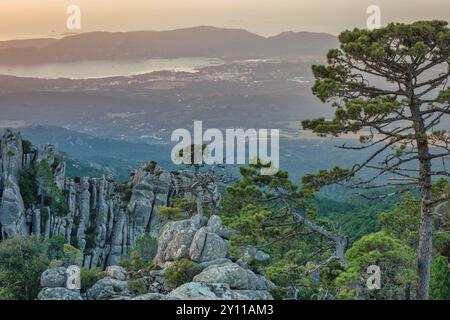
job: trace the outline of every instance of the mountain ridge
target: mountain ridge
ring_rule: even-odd
[[[283,32],[276,36],[266,37],[255,34],[243,29],[230,29],[204,26],[164,31],[139,31],[117,32],[96,31],[67,36],[60,39],[37,39],[4,41],[0,42],[0,60],[2,65],[29,65],[45,63],[70,62],[96,60],[143,59],[194,57],[237,58],[260,58],[287,56],[308,56],[323,55],[331,48],[337,46],[337,38],[331,34],[308,32]]]

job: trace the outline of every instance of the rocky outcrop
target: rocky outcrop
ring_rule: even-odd
[[[64,267],[56,267],[46,270],[41,276],[41,286],[44,287],[38,294],[38,300],[83,300],[80,291],[76,289],[74,290],[67,288],[68,270]]]
[[[79,291],[71,290],[65,288],[59,287],[57,288],[46,288],[40,291],[38,295],[38,300],[83,300],[83,299]]]
[[[83,266],[104,268],[118,263],[144,234],[149,234],[156,239],[158,237],[161,225],[157,212],[159,206],[169,206],[173,199],[179,197],[192,197],[185,187],[192,183],[193,175],[187,171],[171,172],[153,164],[144,166],[132,173],[129,181],[123,185],[106,178],[92,178],[88,177],[72,178],[65,178],[65,163],[58,160],[58,154],[54,146],[46,144],[35,148],[28,145],[25,151],[20,133],[7,130],[1,140],[0,149],[0,240],[17,235],[36,234],[48,239],[55,236],[63,236],[71,244],[80,249],[83,255]],[[54,212],[53,209],[38,203],[33,204],[29,207],[24,206],[19,186],[21,169],[29,165],[33,165],[41,161],[47,162],[52,171],[55,183],[65,196],[68,212]]]
[[[187,283],[174,290],[166,296],[171,300],[273,300],[272,296],[267,291],[259,290],[231,290],[227,284],[221,283],[210,283],[190,282],[192,283]]]
[[[19,190],[20,173],[23,166],[23,154],[22,139],[20,133],[7,130],[0,141],[0,228],[0,240],[17,235],[23,234],[27,232],[25,210],[23,200]]]
[[[219,216],[213,216],[208,220],[198,216],[191,219],[167,223],[162,229],[158,244],[158,251],[155,259],[155,263],[162,266],[169,262],[185,258],[197,262],[206,262],[222,258],[226,258],[228,254],[228,240],[221,237],[218,234],[214,233],[214,229],[208,226],[209,221],[220,221]]]
[[[242,268],[242,267],[234,263],[224,263],[226,264],[213,265],[205,269],[198,275],[194,277],[194,282],[211,283],[223,283],[229,285],[230,289],[245,290],[261,290],[265,291],[273,289],[275,286],[261,275],[256,274],[250,270]]]
[[[247,264],[253,260],[264,261],[269,258],[263,253],[249,248],[244,256],[249,259],[235,261],[228,255],[229,241],[234,232],[223,226],[219,217],[215,215],[208,218],[198,214],[190,219],[162,224],[158,212],[159,206],[169,206],[175,198],[194,198],[188,191],[195,177],[192,172],[185,171],[171,172],[151,163],[136,170],[127,183],[119,184],[105,177],[97,178],[86,177],[65,178],[65,164],[59,160],[55,148],[49,144],[35,148],[24,142],[19,134],[8,130],[0,141],[0,241],[16,235],[36,234],[45,239],[61,236],[81,251],[83,257],[75,262],[63,263],[64,267],[51,268],[43,273],[41,279],[42,290],[37,298],[43,300],[80,300],[131,299],[152,300],[175,299],[272,299],[269,292],[274,286],[260,274],[255,274]],[[146,233],[158,239],[158,249],[154,262],[161,270],[146,270],[138,273],[147,293],[138,297],[133,293],[126,270],[116,265],[120,259],[128,254],[138,240]],[[21,173],[24,168],[44,162],[48,164],[49,175],[53,178],[52,190],[60,188],[56,193],[64,196],[67,207],[51,206],[51,202],[30,203],[29,198],[26,207],[20,192]],[[67,288],[68,269],[64,268],[73,263],[89,267],[99,267],[106,270],[106,277],[98,281],[84,292]],[[165,273],[172,263],[181,259],[188,259],[200,265],[202,271],[191,281],[174,290],[166,284]]]
[[[41,286],[44,287],[51,288],[66,287],[67,276],[66,273],[66,268],[62,267],[57,267],[46,270],[41,276]]]
[[[154,260],[162,267],[154,270],[142,270],[132,274],[132,279],[143,284],[147,292],[142,295],[133,295],[129,282],[130,278],[122,267],[116,266],[111,266],[106,269],[106,277],[100,280],[87,290],[84,297],[90,300],[227,300],[268,300],[273,299],[269,291],[276,287],[263,276],[253,272],[241,259],[240,264],[234,263],[232,259],[228,257],[228,240],[224,239],[214,232],[222,229],[219,217],[213,216],[208,219],[196,216],[191,219],[167,223],[161,231],[159,239],[158,253]],[[166,283],[165,274],[172,264],[178,259],[188,259],[199,262],[203,270],[190,281],[172,290]],[[58,285],[63,282],[64,268],[55,268],[46,271],[42,276],[42,284],[51,287]],[[45,297],[49,295],[47,287],[41,292],[40,297]],[[213,229],[212,225],[218,227]]]
[[[19,184],[20,172],[23,166],[23,144],[21,134],[18,132],[14,132],[10,130],[6,130],[0,142],[0,173],[2,177],[2,180],[8,179],[17,185]]]
[[[163,267],[168,262],[190,257],[190,250],[194,237],[201,227],[206,226],[207,220],[197,216],[192,219],[172,222],[167,223],[162,229],[158,242],[158,250],[155,259],[155,263]]]
[[[122,281],[128,280],[127,279],[127,274],[126,270],[122,267],[118,266],[110,266],[106,268],[106,274],[108,277]]]
[[[111,277],[107,277],[98,281],[94,286],[87,290],[86,294],[87,300],[106,300],[123,299],[126,297],[131,297],[131,292],[129,291],[128,282],[123,280],[116,279]]]
[[[207,227],[201,227],[196,233],[192,241],[189,252],[190,259],[196,262],[206,262],[218,259],[227,257],[228,253],[228,241],[222,238],[215,233],[210,231]]]
[[[149,301],[154,300],[168,300],[170,299],[166,296],[162,294],[156,293],[149,293],[141,295],[140,295],[133,298],[130,300],[145,300]],[[176,299],[171,299],[174,300]]]
[[[223,229],[219,216],[213,216],[207,221],[196,215],[193,219],[167,223],[162,230],[159,240],[158,253],[154,261],[163,268],[175,260],[186,258],[197,262],[204,268],[202,272],[194,277],[193,281],[177,288],[167,295],[168,299],[199,300],[235,300],[258,299],[272,299],[269,291],[275,288],[275,285],[262,276],[251,271],[248,265],[246,269],[228,259],[228,241],[215,232]],[[248,248],[251,253],[258,253],[258,257],[264,260],[269,257],[261,252]]]
[[[133,173],[131,179],[126,184],[118,185],[106,178],[94,178],[66,179],[63,190],[68,196],[68,204],[69,212],[66,218],[66,226],[56,232],[65,235],[68,241],[76,240],[75,244],[84,253],[84,265],[91,267],[97,266],[103,268],[109,265],[114,265],[133,248],[137,240],[145,234],[149,234],[157,238],[161,226],[157,211],[159,206],[168,206],[174,197],[191,196],[184,193],[186,176],[179,173],[175,174],[156,166],[150,171],[143,167]]]
[[[256,249],[255,247],[249,246],[244,246],[240,251],[241,255],[240,253],[241,258],[244,262],[248,264],[259,263],[265,263],[269,261],[270,260],[270,256],[266,253]]]
[[[14,236],[28,233],[26,212],[20,190],[18,186],[14,181],[7,177],[4,183],[4,187],[1,198],[0,207],[0,228],[1,234],[0,239],[5,239]]]

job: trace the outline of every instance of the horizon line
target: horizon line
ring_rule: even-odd
[[[217,29],[226,30],[236,30],[245,31],[251,34],[253,34],[266,39],[274,37],[279,36],[286,33],[306,33],[327,35],[335,37],[339,36],[333,33],[325,32],[310,31],[306,30],[298,31],[288,30],[277,33],[274,35],[268,36],[262,35],[256,32],[249,31],[248,29],[242,28],[238,28],[220,27],[209,25],[199,25],[195,26],[191,26],[171,29],[164,29],[160,30],[154,29],[141,29],[137,30],[117,31],[98,30],[94,31],[78,32],[68,32],[62,33],[58,35],[53,35],[30,37],[22,37],[6,39],[0,39],[0,42],[22,41],[37,40],[60,40],[67,37],[83,35],[83,34],[100,33],[120,33],[155,32],[171,32],[183,30],[205,28]]]

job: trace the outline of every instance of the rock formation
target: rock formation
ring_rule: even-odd
[[[239,265],[231,260],[228,251],[228,241],[214,231],[222,230],[219,216],[213,216],[207,219],[195,215],[192,219],[170,222],[162,228],[158,242],[158,252],[154,261],[162,269],[139,271],[137,277],[145,283],[147,293],[139,295],[132,294],[127,280],[129,276],[123,268],[116,266],[111,266],[106,269],[107,276],[97,282],[82,295],[83,299],[94,300],[116,299],[131,300],[268,300],[273,299],[269,291],[276,287],[263,276],[252,271],[250,267],[241,260]],[[39,295],[39,299],[66,299],[72,297],[77,300],[80,296],[78,291],[74,290],[71,294],[61,286],[65,281],[65,268],[54,268],[46,271],[42,274],[41,283],[44,287]],[[199,262],[203,269],[195,276],[191,282],[187,282],[172,290],[166,284],[165,273],[176,260],[187,259]]]
[[[65,178],[65,164],[57,160],[57,152],[53,145],[43,145],[36,148],[28,146],[25,151],[20,133],[7,130],[1,139],[0,148],[0,240],[17,235],[36,234],[41,235],[46,239],[59,235],[65,237],[68,242],[81,250],[83,254],[83,265],[91,267],[97,266],[103,268],[109,265],[114,265],[129,252],[137,240],[147,233],[156,239],[161,227],[157,212],[159,206],[168,206],[175,197],[193,197],[186,189],[194,176],[188,171],[170,172],[156,165],[146,165],[133,172],[129,181],[123,185],[106,178],[92,178],[88,177],[72,178]],[[42,161],[46,162],[52,170],[54,181],[64,195],[68,210],[66,213],[56,212],[50,208],[37,203],[25,208],[19,187],[21,169]]]
[[[196,198],[190,189],[195,178],[194,173],[187,171],[170,172],[152,163],[143,166],[131,174],[128,182],[119,184],[108,178],[77,177],[65,178],[65,163],[60,161],[56,149],[51,145],[43,145],[36,148],[22,139],[20,133],[7,130],[0,142],[0,241],[18,235],[36,234],[47,240],[56,236],[62,236],[70,244],[79,249],[83,260],[75,262],[89,268],[98,267],[106,270],[106,276],[84,291],[70,289],[67,285],[70,267],[65,261],[61,266],[49,269],[42,274],[41,281],[42,290],[37,298],[43,300],[98,300],[125,299],[148,300],[175,299],[271,299],[270,290],[275,286],[260,274],[255,273],[246,262],[254,260],[265,260],[269,257],[253,248],[245,249],[244,260],[229,257],[229,240],[234,231],[222,226],[219,216],[215,215],[208,217],[197,215],[189,219],[164,223],[157,213],[159,206],[169,206],[175,198]],[[145,234],[158,240],[158,248],[154,261],[155,269],[139,271],[132,280],[138,279],[145,287],[146,294],[136,296],[130,286],[130,277],[125,270],[117,265]],[[173,288],[166,279],[167,270],[181,259],[185,259],[196,266],[198,271],[192,281]],[[43,164],[46,169],[43,179],[35,172],[37,198],[30,201],[29,194],[21,194],[22,173],[31,167],[39,169]],[[55,194],[61,195],[64,206],[55,205],[45,200],[48,195],[38,180],[45,181],[49,180]],[[28,196],[26,205],[22,196]],[[214,193],[212,198],[219,199]]]

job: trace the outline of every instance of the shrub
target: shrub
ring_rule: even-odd
[[[272,295],[275,300],[285,300],[291,298],[287,288],[281,287],[277,287],[275,288],[270,290],[270,294]]]
[[[153,171],[156,167],[157,166],[157,162],[153,161],[151,161],[145,165],[143,169],[144,171],[149,172],[153,172]]]
[[[431,299],[436,300],[450,300],[450,271],[447,257],[442,256],[438,256],[433,259],[431,272],[430,295]]]
[[[135,246],[131,251],[128,257],[122,259],[118,264],[130,272],[136,272],[140,270],[148,268],[156,254],[157,250],[157,240],[152,238],[149,234],[145,234],[144,236],[137,240]]]
[[[161,219],[165,222],[172,221],[176,221],[186,219],[186,217],[183,213],[182,209],[176,207],[172,207],[160,206],[158,209],[158,214]]]
[[[38,203],[38,187],[36,183],[36,178],[35,171],[33,167],[28,166],[22,170],[20,175],[19,186],[20,190],[24,203],[25,207],[28,208],[33,204]]]
[[[147,292],[147,288],[144,279],[140,278],[142,279],[132,279],[128,281],[128,284],[130,289],[133,294],[139,295],[146,294]]]
[[[129,183],[124,183],[118,186],[117,187],[117,192],[121,193],[122,195],[122,201],[121,208],[125,210],[128,206],[133,194],[131,187],[127,184]]]
[[[196,275],[202,271],[202,267],[198,264],[190,260],[186,259],[182,259],[174,262],[171,266],[167,268],[166,272],[164,273],[164,277],[170,287],[175,288],[185,283],[191,282]]]
[[[17,237],[5,240],[0,243],[0,298],[27,300],[35,299],[40,289],[40,279],[41,275],[47,268],[49,262],[47,257],[44,243],[34,236],[28,236],[24,237]]]
[[[32,153],[33,149],[32,151],[32,143],[30,141],[23,139],[22,141],[22,145],[23,153],[25,154]]]
[[[49,264],[49,268],[51,268],[62,267],[63,265],[64,264],[62,259],[54,259],[56,260],[51,260]]]
[[[43,161],[39,161],[34,167],[35,173],[35,180],[40,192],[41,199],[41,203],[49,206],[53,212],[57,213],[61,215],[68,213],[68,208],[65,197],[61,190],[58,187],[55,182],[52,171],[47,162]]]
[[[63,265],[67,267],[71,265],[76,265],[81,266],[83,258],[83,256],[80,250],[76,248],[69,244],[64,244],[63,247]]]
[[[382,231],[365,236],[353,244],[353,246],[346,253],[347,266],[345,271],[341,272],[335,280],[336,287],[339,288],[338,299],[355,299],[364,298],[369,299],[373,298],[382,299],[403,299],[407,291],[415,285],[417,281],[416,268],[414,257],[414,250],[399,239],[393,238]],[[379,266],[383,275],[381,278],[381,289],[376,291],[360,290],[360,288],[364,288],[368,275],[366,271],[369,265],[375,265]]]
[[[136,244],[134,250],[138,252],[142,259],[144,264],[147,265],[153,260],[156,255],[158,246],[158,243],[156,239],[152,238],[149,234],[146,234],[136,241]]]
[[[190,216],[192,216],[197,213],[197,203],[195,200],[191,199],[184,198],[180,198],[178,199],[174,199],[173,202],[174,207],[180,208],[182,211],[186,213]]]
[[[129,272],[136,272],[140,270],[145,268],[145,265],[142,258],[138,252],[134,250],[132,250],[128,256],[124,258],[121,259],[118,264],[120,266],[127,270]]]
[[[161,270],[162,268],[153,262],[149,263],[149,264],[146,269],[150,271],[153,270]]]
[[[47,241],[47,255],[50,260],[55,260],[55,259],[59,260],[63,258],[64,254],[64,246],[67,242],[64,236],[59,235],[51,238]]]
[[[81,282],[81,291],[84,292],[88,289],[92,287],[95,283],[106,276],[106,273],[100,269],[95,267],[90,269],[86,267],[82,267],[84,268],[81,268],[80,278]]]

